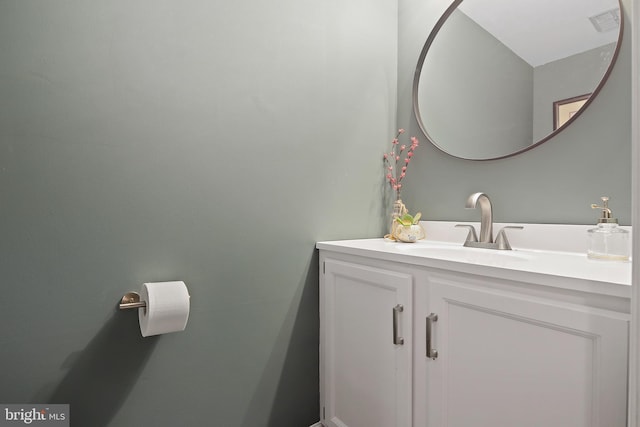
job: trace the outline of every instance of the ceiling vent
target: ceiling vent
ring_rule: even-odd
[[[620,24],[620,9],[613,9],[608,11],[607,11],[591,17],[589,19],[596,30],[601,33],[607,32],[613,30],[618,29]]]

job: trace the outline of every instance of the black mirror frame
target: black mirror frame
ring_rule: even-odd
[[[454,0],[439,19],[429,35],[419,57],[414,75],[412,92],[413,108],[415,118],[421,130],[429,142],[441,151],[453,157],[466,160],[479,161],[484,161],[502,159],[514,156],[530,150],[546,142],[554,137],[574,122],[588,107],[596,97],[608,79],[611,73],[618,56],[623,41],[624,25],[624,12],[622,1],[618,0],[620,11],[620,22],[618,40],[612,58],[608,67],[600,81],[585,104],[569,119],[564,124],[547,135],[538,141],[531,144],[526,147],[505,155],[495,157],[476,159],[471,159],[451,154],[441,146],[430,136],[422,119],[418,101],[418,89],[421,72],[429,49],[438,33],[446,21],[457,7],[464,1],[462,0]]]

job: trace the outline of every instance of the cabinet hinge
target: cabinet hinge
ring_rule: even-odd
[[[327,262],[323,261],[322,273],[325,274],[326,272],[326,263]]]

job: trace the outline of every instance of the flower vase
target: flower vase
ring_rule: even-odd
[[[396,240],[407,243],[413,243],[417,241],[425,238],[425,234],[424,230],[421,225],[417,224],[408,225],[404,225],[398,224],[398,226],[395,230],[393,236]]]
[[[402,226],[395,219],[402,217],[408,212],[406,208],[401,199],[396,199],[393,205],[393,210],[391,216],[391,221],[389,231],[389,235],[393,238],[395,234],[397,227]]]

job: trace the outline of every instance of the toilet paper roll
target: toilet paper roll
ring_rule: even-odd
[[[146,308],[139,308],[139,321],[141,333],[143,337],[175,332],[184,330],[188,321],[190,306],[190,297],[185,283],[181,281],[172,281],[169,282],[143,283],[140,295],[140,299],[146,302]]]

